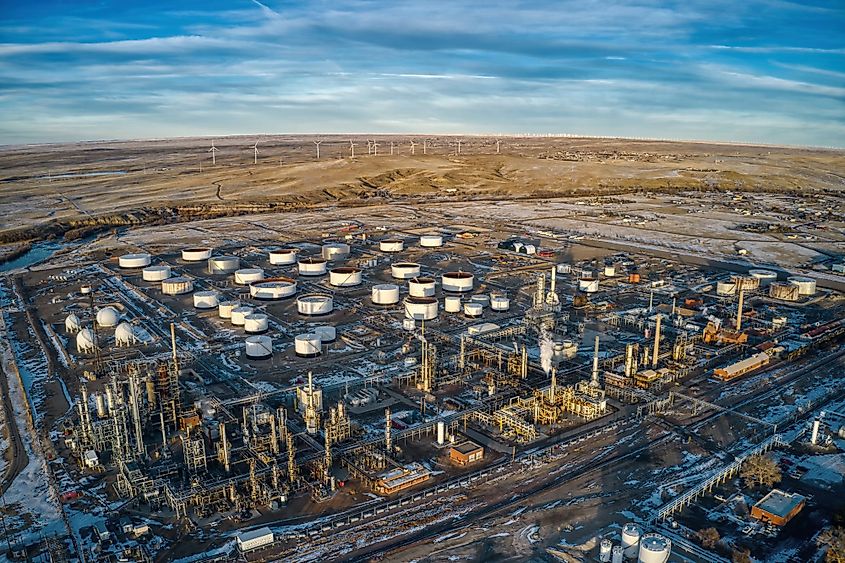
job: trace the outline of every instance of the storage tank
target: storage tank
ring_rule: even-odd
[[[236,326],[244,326],[246,317],[254,312],[254,308],[247,306],[239,306],[232,309],[231,314],[231,323]]]
[[[759,280],[759,287],[768,287],[772,282],[777,281],[778,275],[776,272],[770,270],[760,269],[752,269],[747,273],[751,276]]]
[[[253,334],[261,334],[267,331],[269,326],[267,315],[262,313],[252,313],[244,317],[244,328],[245,332]]]
[[[787,281],[788,282],[772,282],[769,287],[769,296],[772,298],[787,301],[797,301],[799,298],[799,288],[797,285]]]
[[[400,298],[400,293],[399,286],[394,284],[377,284],[372,287],[372,300],[375,305],[392,305],[398,303]]]
[[[452,295],[450,296],[446,296],[444,300],[444,311],[451,313],[458,313],[462,311],[462,306],[461,297]]]
[[[604,276],[610,278],[615,277],[616,273],[616,270],[614,265],[605,265],[604,270]]]
[[[320,337],[314,333],[308,333],[304,334],[295,335],[294,342],[294,346],[296,355],[302,357],[316,357],[321,353],[322,345]]]
[[[420,246],[427,248],[441,247],[443,244],[443,237],[440,235],[436,235],[431,234],[427,235],[420,236]]]
[[[319,326],[314,328],[313,331],[320,339],[322,343],[330,343],[335,341],[337,336],[336,329],[334,326],[325,325],[327,326]]]
[[[558,264],[556,267],[557,273],[563,274],[567,274],[571,273],[571,265],[569,264]]]
[[[268,336],[264,335],[248,336],[245,341],[245,354],[248,359],[256,360],[269,359],[273,353],[273,348],[272,339]]]
[[[330,273],[330,285],[337,287],[351,287],[360,285],[362,282],[362,270],[354,267],[339,267],[331,270]]]
[[[99,310],[96,315],[96,321],[99,326],[104,327],[112,327],[117,325],[121,316],[114,307],[108,306]]]
[[[476,303],[480,305],[484,308],[489,307],[490,303],[490,299],[489,295],[483,294],[474,295],[470,298],[470,302]]]
[[[351,250],[350,246],[346,243],[334,242],[329,243],[322,244],[322,257],[327,260],[332,261],[337,261],[344,260],[349,257]]]
[[[143,269],[142,274],[143,281],[153,281],[155,282],[165,280],[171,276],[171,268],[167,265],[158,265],[154,266],[149,266]]]
[[[92,289],[93,288],[89,285],[84,285],[80,287],[80,293],[83,295],[87,295],[91,293]]]
[[[240,268],[240,260],[238,257],[229,255],[225,255],[221,256],[216,256],[209,258],[207,263],[208,267],[208,272],[213,275],[220,274],[228,274],[234,272]]]
[[[722,281],[718,281],[716,285],[716,291],[717,295],[725,296],[734,295],[736,291],[736,284],[732,282]]]
[[[635,284],[636,284],[640,283],[641,279],[641,278],[640,274],[636,272],[633,272],[629,274],[628,279],[628,283]]]
[[[438,420],[436,425],[437,431],[437,445],[444,445],[446,441],[446,425],[445,421]]]
[[[136,253],[132,254],[121,255],[118,260],[120,268],[142,268],[150,265],[151,261],[151,256],[147,253]]]
[[[731,275],[731,281],[735,286],[735,292],[741,289],[745,291],[749,291],[758,289],[761,281],[755,276]]]
[[[293,296],[297,290],[297,283],[294,279],[285,277],[276,277],[272,278],[266,278],[258,282],[254,282],[250,284],[250,294],[253,298],[261,300],[278,300]]]
[[[185,277],[174,277],[161,281],[162,293],[168,295],[179,295],[189,293],[193,290],[193,284],[192,280]]]
[[[483,312],[483,307],[479,304],[471,301],[464,304],[464,313],[466,317],[476,318],[481,317]]]
[[[428,277],[416,277],[408,281],[409,295],[416,297],[433,297],[435,294],[435,279]]]
[[[260,281],[264,279],[264,271],[260,268],[245,268],[234,271],[234,280],[236,284],[243,285],[248,285],[252,283]]]
[[[210,309],[218,306],[218,300],[217,293],[213,291],[201,291],[193,294],[194,307],[198,309]]]
[[[404,250],[404,241],[397,239],[387,239],[380,241],[379,246],[380,251],[385,252],[400,252]]]
[[[638,559],[638,563],[664,563],[668,561],[671,551],[671,541],[667,538],[658,534],[650,533],[642,536],[639,546]]]
[[[118,347],[126,346],[130,346],[135,344],[137,340],[132,327],[128,322],[121,322],[115,330],[115,342]]]
[[[578,351],[578,347],[576,343],[572,340],[563,340],[560,344],[560,350],[561,358],[566,359],[572,359],[576,356]]]
[[[299,259],[298,264],[298,271],[301,276],[320,276],[325,274],[327,270],[327,262],[325,259],[317,257],[308,257]]]
[[[300,314],[310,316],[325,315],[331,313],[333,309],[333,300],[332,296],[324,294],[309,294],[297,298],[297,309]]]
[[[474,285],[474,278],[473,274],[461,271],[444,273],[441,278],[441,285],[444,291],[459,292],[467,292],[472,290]]]
[[[232,315],[232,311],[239,306],[239,303],[235,301],[223,301],[218,303],[218,314],[220,318],[231,319]]]
[[[580,278],[579,281],[579,290],[580,290],[586,293],[596,293],[599,289],[599,280],[596,278]]]
[[[282,248],[280,249],[276,249],[269,251],[268,256],[270,264],[279,266],[296,264],[298,250],[293,248]]]
[[[417,297],[409,296],[404,300],[405,308],[405,315],[408,319],[429,321],[435,319],[438,314],[438,302],[436,298],[432,297]]]
[[[84,328],[77,333],[76,339],[77,351],[80,353],[84,353],[93,351],[95,347],[95,339],[93,331],[89,328]]]
[[[509,299],[506,295],[502,294],[491,294],[490,299],[490,306],[493,311],[501,312],[509,310]]]
[[[71,333],[77,333],[81,328],[81,323],[79,319],[75,314],[71,313],[66,317],[65,322],[65,326],[66,332]]]
[[[621,544],[625,558],[632,558],[630,559],[637,557],[639,546],[639,542],[642,532],[639,526],[635,523],[628,522],[623,526],[621,534]]]
[[[391,265],[391,274],[394,279],[411,279],[420,276],[421,270],[420,264],[408,262],[399,262]]]
[[[599,560],[603,563],[610,563],[611,559],[612,547],[612,542],[608,539],[602,539],[600,543],[599,556]]]
[[[788,282],[798,287],[799,296],[813,296],[816,292],[816,280],[812,278],[803,276],[791,276],[787,278],[787,282]]]
[[[612,547],[611,554],[611,563],[624,563],[624,554],[623,549],[620,544]]]
[[[181,254],[184,261],[194,262],[207,260],[211,257],[212,249],[205,247],[194,247],[188,248],[182,250]]]
[[[100,419],[106,418],[108,412],[106,408],[106,402],[104,394],[100,393],[94,395],[97,415]]]

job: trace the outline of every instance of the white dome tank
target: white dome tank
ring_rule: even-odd
[[[94,350],[95,346],[95,337],[93,331],[89,328],[84,328],[78,332],[76,339],[77,351],[80,353],[90,352]]]
[[[410,279],[421,276],[421,267],[419,263],[403,262],[399,262],[391,265],[391,274],[394,279]]]
[[[218,305],[218,314],[220,318],[231,319],[232,315],[232,311],[239,306],[239,303],[235,301],[221,301]]]
[[[325,259],[317,257],[299,258],[298,265],[298,271],[301,276],[320,276],[325,274],[327,270],[327,262]]]
[[[122,322],[117,327],[115,331],[115,339],[116,345],[120,347],[125,346],[130,346],[135,344],[137,340],[132,326],[126,322]]]
[[[216,292],[212,291],[201,291],[193,294],[194,307],[198,309],[211,309],[218,306],[218,297]]]
[[[726,296],[730,295],[734,295],[736,291],[736,284],[732,282],[718,281],[716,285],[716,291],[717,295]]]
[[[445,297],[444,302],[444,311],[451,313],[458,313],[462,311],[462,305],[461,298],[458,296],[451,295]]]
[[[438,314],[438,302],[436,298],[430,297],[414,297],[410,296],[405,299],[405,316],[409,319],[430,321],[436,318]]]
[[[205,247],[193,247],[184,249],[181,252],[182,260],[191,262],[195,262],[207,260],[211,257],[212,249]]]
[[[461,271],[444,273],[441,277],[441,284],[444,291],[457,292],[467,292],[472,290],[474,286],[474,276],[470,273]]]
[[[247,306],[239,306],[232,309],[231,314],[231,323],[236,326],[244,326],[246,317],[254,312],[254,308]]]
[[[483,307],[478,303],[477,303],[471,301],[464,304],[464,313],[467,317],[476,318],[481,317],[483,312]]]
[[[67,333],[77,333],[81,328],[81,323],[79,319],[75,314],[71,313],[66,317],[65,322],[65,328]]]
[[[234,283],[241,285],[248,285],[252,283],[260,281],[264,279],[264,271],[260,268],[245,268],[234,271]]]
[[[137,253],[133,254],[127,254],[119,257],[118,261],[121,268],[142,268],[150,265],[151,261],[151,255],[147,253]]]
[[[268,315],[261,313],[252,313],[244,317],[244,329],[247,333],[258,334],[266,332],[269,328]]]
[[[400,252],[404,250],[404,241],[397,239],[386,239],[379,242],[379,250],[383,252]]]
[[[633,559],[637,556],[639,548],[639,541],[642,534],[641,528],[635,523],[628,522],[623,526],[621,534],[621,544],[625,557]]]
[[[143,281],[161,281],[171,277],[171,268],[167,265],[157,265],[155,266],[149,266],[143,269],[142,274]]]
[[[772,282],[777,281],[778,275],[776,272],[770,270],[760,269],[752,269],[747,273],[751,276],[759,280],[759,287],[768,287]]]
[[[650,533],[642,536],[639,544],[638,559],[638,563],[667,563],[671,552],[671,541],[667,538],[658,534]]]
[[[245,354],[248,359],[260,360],[261,359],[269,359],[273,353],[273,347],[272,340],[269,336],[263,335],[256,336],[250,336],[246,338],[245,345]]]
[[[420,246],[427,248],[441,247],[443,244],[443,237],[439,235],[424,235],[420,237]]]
[[[108,306],[98,310],[96,317],[97,324],[102,327],[113,327],[117,325],[121,316],[114,307]]]
[[[314,333],[308,333],[295,336],[294,341],[294,346],[296,355],[302,357],[316,357],[321,353],[322,345],[320,337]]]
[[[302,296],[297,299],[297,308],[299,313],[303,315],[316,316],[330,314],[333,310],[333,299],[331,295],[317,294],[310,294]]]
[[[350,246],[345,243],[334,242],[323,244],[321,253],[323,258],[330,261],[335,261],[344,260],[349,257],[351,250]]]
[[[596,293],[599,289],[599,280],[596,278],[580,278],[579,281],[579,289],[586,293]]]
[[[491,294],[490,299],[491,310],[501,312],[509,310],[509,306],[510,304],[509,299],[506,295],[500,294]]]
[[[269,261],[271,265],[291,265],[296,263],[298,250],[291,248],[283,248],[281,249],[271,250],[268,254]]]
[[[265,278],[264,280],[250,284],[250,294],[253,298],[263,300],[275,300],[282,299],[293,296],[297,290],[297,283],[293,278],[279,277],[273,278]]]
[[[319,336],[322,343],[330,343],[335,341],[337,337],[336,327],[327,325],[325,326],[319,326],[314,328],[313,331],[315,334]]]
[[[162,286],[162,293],[169,295],[179,295],[189,293],[193,291],[193,280],[183,277],[173,277],[164,280],[161,282]]]
[[[392,305],[398,303],[400,298],[400,293],[399,286],[394,284],[377,284],[372,287],[372,300],[374,304],[381,305]]]
[[[477,303],[484,308],[488,307],[490,304],[490,299],[489,295],[483,294],[477,294],[479,295],[474,295],[470,298],[470,302]]]
[[[599,559],[601,563],[610,563],[611,559],[612,546],[612,542],[608,539],[602,539],[600,543]]]
[[[787,282],[788,282],[798,287],[798,293],[802,296],[811,296],[815,294],[817,289],[817,284],[815,279],[803,276],[791,276],[787,278]]]
[[[330,285],[337,287],[351,287],[360,285],[362,282],[362,270],[354,267],[340,267],[334,268],[330,271]]]
[[[240,268],[240,258],[228,255],[224,255],[222,256],[216,256],[209,258],[207,263],[208,267],[208,272],[213,275],[218,274],[228,274],[234,272]]]
[[[435,284],[435,279],[428,277],[416,277],[409,280],[408,284],[409,294],[414,297],[434,297],[436,289]]]

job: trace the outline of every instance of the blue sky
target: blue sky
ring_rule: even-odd
[[[274,0],[97,2],[44,0],[24,3],[0,0],[0,143],[266,133],[559,133],[658,138],[697,139],[845,147],[845,4],[840,0],[826,2],[689,0],[670,2],[598,0],[518,1],[404,1],[346,0],[301,2]]]

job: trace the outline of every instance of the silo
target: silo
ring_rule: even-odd
[[[599,557],[600,563],[610,563],[611,559],[612,547],[612,542],[608,539],[602,539],[600,543]]]
[[[638,557],[638,563],[667,563],[671,552],[671,541],[667,538],[658,534],[650,533],[642,536],[639,546]]]
[[[623,549],[621,545],[617,545],[612,547],[611,554],[611,563],[624,563],[624,554]]]

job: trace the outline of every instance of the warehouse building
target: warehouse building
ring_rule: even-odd
[[[764,366],[768,364],[770,360],[769,355],[764,352],[761,352],[722,368],[715,368],[714,373],[715,377],[724,381],[728,381]]]
[[[778,489],[774,489],[753,506],[751,512],[752,517],[764,523],[770,523],[779,526],[784,526],[804,508],[806,498],[801,495],[793,493],[788,493]]]
[[[482,460],[484,455],[484,448],[480,445],[471,441],[466,441],[450,447],[450,460],[454,463],[461,466],[465,466]]]

